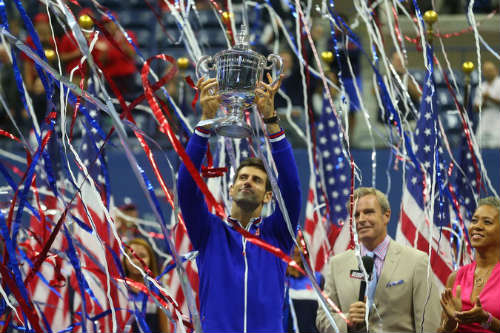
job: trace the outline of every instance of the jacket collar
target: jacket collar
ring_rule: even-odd
[[[248,230],[251,226],[259,226],[263,219],[260,215],[259,217],[253,218],[250,220],[248,225],[247,226]],[[236,219],[235,219],[228,215],[227,220],[228,221],[224,221],[228,226],[233,227],[234,224],[237,224],[243,228],[243,227],[240,222]]]

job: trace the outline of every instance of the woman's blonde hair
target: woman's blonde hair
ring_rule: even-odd
[[[142,238],[135,238],[126,243],[129,247],[134,244],[143,246],[147,251],[150,260],[149,267],[152,273],[154,278],[156,278],[159,274],[158,262],[157,262],[155,253],[154,252],[149,242]],[[126,257],[124,256],[122,260],[122,264],[124,269],[125,274],[127,277],[129,273],[127,267],[125,263]]]

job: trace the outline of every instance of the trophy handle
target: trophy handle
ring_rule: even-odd
[[[198,79],[205,75],[206,74],[208,74],[210,70],[214,70],[215,69],[215,65],[212,56],[204,55],[206,56],[203,56],[197,61],[196,66],[196,75]],[[202,67],[205,66],[205,68]]]
[[[278,70],[276,74],[276,78],[272,83],[273,86],[279,79],[279,78],[283,71],[283,63],[282,59],[279,55],[273,54],[269,54],[267,58],[267,61],[272,63],[264,68],[268,70],[273,70],[273,65],[275,65]]]

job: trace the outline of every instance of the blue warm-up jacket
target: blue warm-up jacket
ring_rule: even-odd
[[[203,195],[194,182],[186,167],[182,164],[179,171],[178,182],[179,203],[190,238],[194,248],[200,252],[197,261],[199,276],[199,288],[200,312],[202,327],[205,332],[283,332],[283,317],[284,287],[286,264],[279,258],[259,247],[247,241],[232,227],[232,223],[222,220],[208,211]],[[278,183],[294,230],[296,230],[301,206],[301,197],[298,173],[291,147],[282,132],[270,136],[273,157],[278,171]],[[259,236],[268,243],[279,248],[288,254],[292,247],[293,241],[277,204],[275,210],[270,217],[253,219],[247,226],[247,231]],[[196,129],[187,146],[187,152],[195,166],[199,169],[207,149],[208,134],[201,129]]]

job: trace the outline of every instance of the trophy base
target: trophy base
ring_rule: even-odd
[[[252,128],[247,124],[243,122],[220,122],[215,128],[215,132],[219,135],[227,137],[236,138],[244,138],[252,136]]]

